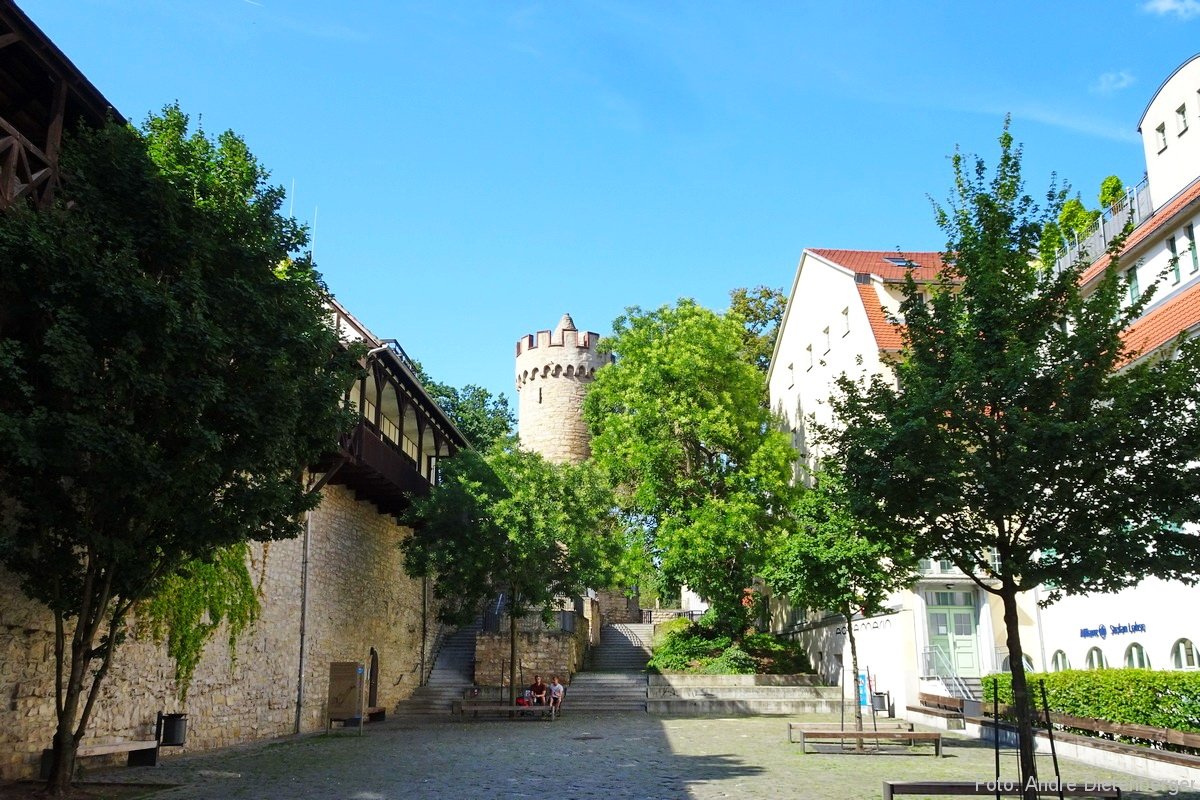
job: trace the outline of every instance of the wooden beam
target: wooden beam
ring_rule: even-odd
[[[46,207],[52,202],[58,179],[58,158],[60,149],[68,87],[66,80],[59,78],[54,87],[54,96],[51,103],[49,124],[47,130],[45,150],[48,164],[45,187],[37,201],[39,206]]]
[[[5,34],[0,34],[0,49],[1,49],[22,40],[19,34],[10,32]]]

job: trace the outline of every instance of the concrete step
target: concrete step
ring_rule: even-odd
[[[758,699],[736,700],[704,699],[677,699],[648,699],[646,706],[649,713],[665,715],[694,715],[713,714],[744,715],[791,715],[802,714],[835,713],[840,710],[840,701],[821,699]]]

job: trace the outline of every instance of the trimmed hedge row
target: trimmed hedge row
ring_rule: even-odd
[[[1027,673],[1027,680],[1031,697],[1038,710],[1042,707],[1039,683],[1044,682],[1050,710],[1068,715],[1104,720],[1115,723],[1144,725],[1200,733],[1200,672],[1165,671],[1125,668],[1094,670],[1071,670],[1049,673]],[[999,702],[1012,703],[1011,673],[989,675],[983,679],[984,707],[988,708],[993,698],[993,680],[999,680]]]

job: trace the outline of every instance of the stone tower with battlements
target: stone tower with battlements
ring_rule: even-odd
[[[588,432],[582,416],[583,400],[597,370],[609,362],[609,358],[598,353],[597,346],[601,337],[597,333],[578,330],[569,314],[564,314],[554,331],[544,330],[523,337],[516,342],[516,386],[518,394],[519,439],[523,447],[539,453],[549,460],[558,463],[578,463],[586,459],[590,453]]]

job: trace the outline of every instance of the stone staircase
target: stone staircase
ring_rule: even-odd
[[[564,712],[644,712],[646,708],[646,696],[647,686],[645,668],[650,656],[650,642],[653,630],[653,624],[623,623],[602,626],[599,645],[590,653],[585,670],[576,673],[567,689],[564,701]]]
[[[650,647],[653,634],[653,625],[638,623],[619,623],[602,626],[601,631],[600,644],[590,653],[586,670],[598,672],[643,672],[650,657]]]
[[[472,665],[474,660],[476,635],[482,626],[477,621],[471,625],[462,627],[445,639],[437,655],[428,680],[425,685],[418,688],[411,697],[398,705],[396,712],[397,716],[410,716],[449,715],[453,701],[463,699],[464,691],[473,685]]]

